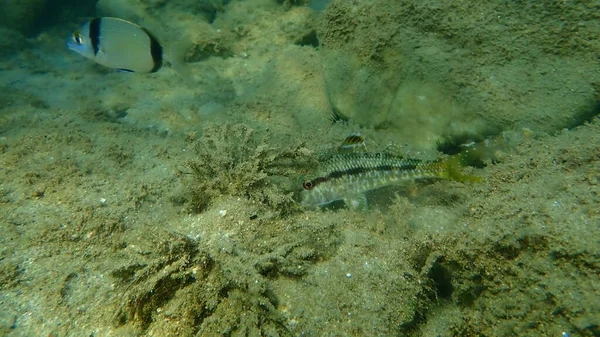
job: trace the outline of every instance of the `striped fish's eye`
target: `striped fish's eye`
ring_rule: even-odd
[[[73,41],[78,45],[82,45],[84,42],[84,38],[82,34],[78,32],[77,32],[73,34]]]
[[[306,180],[303,184],[303,188],[306,190],[312,190],[310,189],[314,188],[314,183],[310,180]]]

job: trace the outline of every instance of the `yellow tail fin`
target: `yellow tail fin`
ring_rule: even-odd
[[[463,161],[458,154],[447,158],[443,162],[446,167],[446,178],[457,181],[462,182],[476,182],[481,181],[481,177],[470,175],[466,175],[461,172],[461,168],[463,167]]]

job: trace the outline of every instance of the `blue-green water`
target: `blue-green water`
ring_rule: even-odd
[[[74,2],[6,0],[0,19],[0,225],[0,336],[596,336],[600,335],[600,125],[597,117],[600,98],[600,4],[595,1],[532,2],[354,1],[125,1],[107,0]],[[367,192],[368,210],[354,210],[339,202],[324,209],[305,209],[298,204],[304,179],[311,176],[347,135],[356,132],[364,136],[368,152],[389,152],[411,158],[435,160],[468,151],[462,173],[481,178],[476,183],[447,180],[417,181]],[[123,73],[104,67],[66,48],[66,41],[86,20],[106,16],[122,18],[147,28],[164,47],[164,66],[154,73]]]

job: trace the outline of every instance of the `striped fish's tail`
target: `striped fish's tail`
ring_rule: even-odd
[[[432,162],[428,166],[429,170],[436,171],[438,176],[442,178],[448,179],[460,182],[477,182],[481,180],[481,178],[476,176],[471,175],[467,175],[462,173],[463,161],[460,155],[454,155],[441,160]]]
[[[449,179],[461,182],[479,182],[483,178],[472,175],[463,174],[462,171],[464,161],[459,155],[455,155],[457,156],[452,156],[446,159],[448,176]]]

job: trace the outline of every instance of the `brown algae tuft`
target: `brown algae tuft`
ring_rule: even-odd
[[[287,213],[298,207],[292,198],[293,192],[293,177],[297,177],[309,158],[309,152],[302,144],[290,145],[285,148],[273,146],[267,137],[257,137],[253,130],[241,124],[208,125],[194,147],[199,159],[188,162],[188,166],[192,171],[194,181],[191,188],[191,199],[189,203],[190,209],[195,212],[202,212],[211,205],[212,201],[223,196],[234,196],[243,197],[268,206],[280,214]]]

